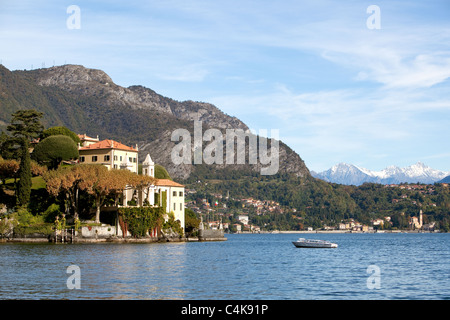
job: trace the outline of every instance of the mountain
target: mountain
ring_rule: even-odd
[[[359,185],[365,182],[370,178],[368,174],[365,173],[363,169],[353,165],[344,163],[340,163],[325,171],[319,173],[311,172],[314,177],[324,180],[324,181],[350,185]]]
[[[373,171],[350,164],[342,163],[338,164],[327,170],[319,173],[311,172],[314,177],[330,182],[348,185],[360,185],[366,182],[385,184],[414,183],[435,183],[449,175],[449,172],[445,172],[433,169],[418,161],[417,163],[405,168],[401,168],[394,166],[390,166],[380,171]]]
[[[128,145],[138,144],[140,159],[144,159],[148,152],[155,162],[164,166],[172,177],[179,179],[186,179],[190,177],[201,177],[206,174],[212,174],[218,177],[227,176],[230,172],[252,174],[259,172],[262,166],[259,161],[255,164],[247,164],[199,165],[186,164],[176,165],[171,161],[171,151],[176,144],[170,140],[173,131],[180,128],[187,129],[193,138],[194,119],[202,121],[203,133],[210,128],[220,129],[224,134],[226,129],[248,129],[247,125],[235,117],[227,115],[215,106],[204,102],[184,101],[180,102],[163,96],[148,88],[138,85],[125,88],[116,84],[104,71],[91,69],[78,65],[66,65],[28,71],[11,71],[0,64],[0,130],[6,131],[6,127],[10,121],[12,113],[20,109],[35,109],[44,113],[42,121],[45,127],[62,125],[77,133],[94,137],[98,135],[102,139],[113,139]],[[279,145],[279,172],[292,174],[298,177],[308,177],[310,174],[301,157],[280,140]],[[209,143],[203,142],[203,148]]]
[[[450,183],[450,175],[448,176],[447,176],[443,179],[437,182],[442,183]]]

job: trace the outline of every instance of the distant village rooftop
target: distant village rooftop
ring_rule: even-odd
[[[87,150],[108,149],[115,149],[120,150],[137,152],[138,150],[137,144],[135,148],[128,146],[116,141],[108,139],[94,143],[90,144],[80,148],[80,150]]]
[[[81,141],[90,141],[97,142],[99,141],[99,137],[95,138],[90,137],[85,134],[79,134],[77,135]]]
[[[184,189],[184,185],[182,185],[171,180],[167,179],[157,179],[155,183],[156,186],[161,186],[178,187],[183,187]]]

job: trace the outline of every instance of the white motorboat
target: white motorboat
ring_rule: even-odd
[[[329,241],[312,239],[299,238],[297,241],[292,242],[296,247],[301,248],[336,248],[339,246],[338,245]]]

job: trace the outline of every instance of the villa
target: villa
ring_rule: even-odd
[[[116,141],[108,139],[100,141],[97,135],[96,139],[85,135],[78,135],[81,141],[79,145],[79,162],[89,164],[101,164],[105,166],[109,169],[125,169],[138,174],[138,146],[128,146]],[[185,186],[168,179],[156,179],[154,185],[150,185],[142,190],[126,189],[123,194],[122,201],[122,206],[128,206],[130,202],[134,200],[137,206],[143,206],[145,203],[151,206],[166,204],[165,211],[174,213],[175,220],[179,220],[183,231],[185,227],[184,208],[185,210]],[[149,153],[142,164],[142,174],[151,177],[155,177],[155,164],[152,160]]]
[[[109,139],[96,142],[91,140],[87,140],[85,135],[84,141],[83,139],[79,147],[79,163],[100,164],[104,165],[111,169],[111,168],[118,169],[126,169],[137,174],[138,170],[138,149],[137,145],[134,147],[127,146],[119,142]]]

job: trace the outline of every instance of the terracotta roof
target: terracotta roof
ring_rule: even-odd
[[[157,179],[155,183],[156,186],[162,186],[179,187],[184,187],[184,185],[182,185],[171,180],[167,179]]]
[[[127,146],[121,143],[117,142],[113,140],[106,139],[90,145],[80,148],[80,151],[86,150],[107,149],[116,149],[128,151],[132,151],[136,152],[139,151],[132,147]]]

